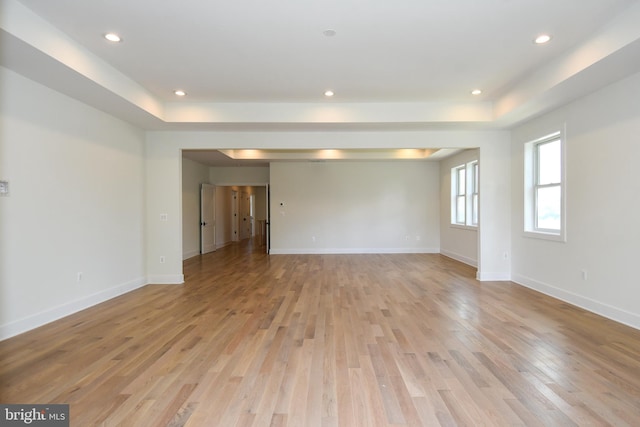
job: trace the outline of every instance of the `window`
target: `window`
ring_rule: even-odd
[[[525,144],[525,232],[540,237],[545,237],[564,241],[564,154],[564,146],[561,132],[556,132],[542,138]]]
[[[471,178],[471,225],[476,226],[478,225],[479,195],[479,169],[478,162],[476,161],[471,164],[472,175]]]
[[[455,190],[453,215],[454,223],[464,225],[466,222],[466,210],[465,206],[466,200],[466,193],[465,189],[466,183],[466,170],[465,165],[454,168],[453,178],[452,184],[456,183],[454,186]]]
[[[478,225],[478,210],[479,206],[478,195],[478,185],[479,169],[477,160],[452,168],[451,173],[452,194],[451,223],[455,225],[470,226],[474,227]]]

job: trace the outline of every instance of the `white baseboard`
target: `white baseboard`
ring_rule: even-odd
[[[439,248],[316,248],[298,248],[280,249],[270,248],[270,254],[353,254],[392,254],[415,253],[440,253]]]
[[[85,309],[121,295],[130,292],[147,284],[146,279],[141,278],[110,288],[60,305],[21,319],[0,326],[0,341],[28,331]]]
[[[235,242],[231,241],[227,241],[227,242],[219,244],[216,244],[216,250],[225,247]]]
[[[480,281],[510,281],[512,280],[510,272],[484,272],[478,271],[476,274],[476,279]]]
[[[457,253],[446,250],[441,249],[440,253],[445,256],[453,259],[473,267],[477,267],[477,260],[458,254]]]
[[[188,251],[183,253],[183,261],[184,261],[193,257],[201,255],[201,252],[198,250],[191,250],[193,251]],[[214,248],[214,251],[220,249],[233,243],[232,241],[228,241],[228,242],[220,244],[216,244]]]
[[[594,300],[550,285],[535,280],[521,275],[514,275],[512,280],[516,283],[576,306],[615,321],[640,330],[640,315],[623,310]]]
[[[200,251],[198,250],[194,250],[192,251],[188,251],[183,253],[183,261],[196,256],[200,255]]]
[[[154,275],[148,276],[147,280],[147,284],[184,284],[184,274],[178,275]]]

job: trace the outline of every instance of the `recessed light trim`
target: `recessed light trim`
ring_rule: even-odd
[[[482,94],[482,90],[479,89],[475,89],[471,91],[471,94],[475,96]]]
[[[333,37],[337,34],[336,30],[332,29],[327,29],[323,31],[323,35],[327,37]]]
[[[106,33],[104,36],[105,39],[111,42],[112,42],[116,43],[121,42],[121,38],[118,34],[114,33]]]
[[[176,90],[175,89],[174,94],[177,96],[181,97],[186,96],[186,92],[183,90]]]
[[[324,92],[324,94],[326,97],[330,97],[334,96],[334,92],[332,90],[328,90]]]
[[[547,34],[541,34],[534,39],[534,43],[537,44],[543,44],[547,43],[551,40],[551,36]]]

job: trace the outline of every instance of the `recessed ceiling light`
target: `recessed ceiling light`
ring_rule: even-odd
[[[328,90],[324,92],[324,94],[326,97],[330,97],[334,96],[334,92],[330,90]]]
[[[109,41],[116,43],[121,41],[121,37],[114,33],[108,33],[104,35],[104,38],[108,40]]]
[[[176,96],[180,96],[181,97],[186,95],[186,92],[182,90],[175,90],[174,93]]]
[[[475,89],[471,91],[471,94],[474,95],[479,95],[483,92],[479,89]]]
[[[323,31],[323,34],[327,37],[332,37],[336,35],[338,33],[333,29],[327,29]]]
[[[537,44],[544,44],[550,41],[552,37],[546,34],[541,34],[534,39],[534,42]]]

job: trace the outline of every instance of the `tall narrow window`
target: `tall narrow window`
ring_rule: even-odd
[[[474,227],[478,225],[478,183],[479,169],[477,160],[452,168],[451,173],[452,194],[451,215],[451,223],[455,225],[468,226]]]
[[[476,226],[478,225],[479,209],[479,166],[477,161],[471,163],[471,168],[472,172],[471,176],[471,208],[470,206],[471,214],[471,225]]]
[[[557,132],[540,139],[525,144],[525,231],[543,236],[547,236],[564,238],[564,173],[563,142],[561,133]]]
[[[536,145],[536,161],[535,206],[536,206],[535,219],[535,229],[542,231],[560,231],[561,207],[561,143],[559,139],[553,139],[555,140],[542,142]]]
[[[464,225],[466,221],[466,170],[464,166],[461,166],[455,169],[456,181],[455,213],[455,223]]]

